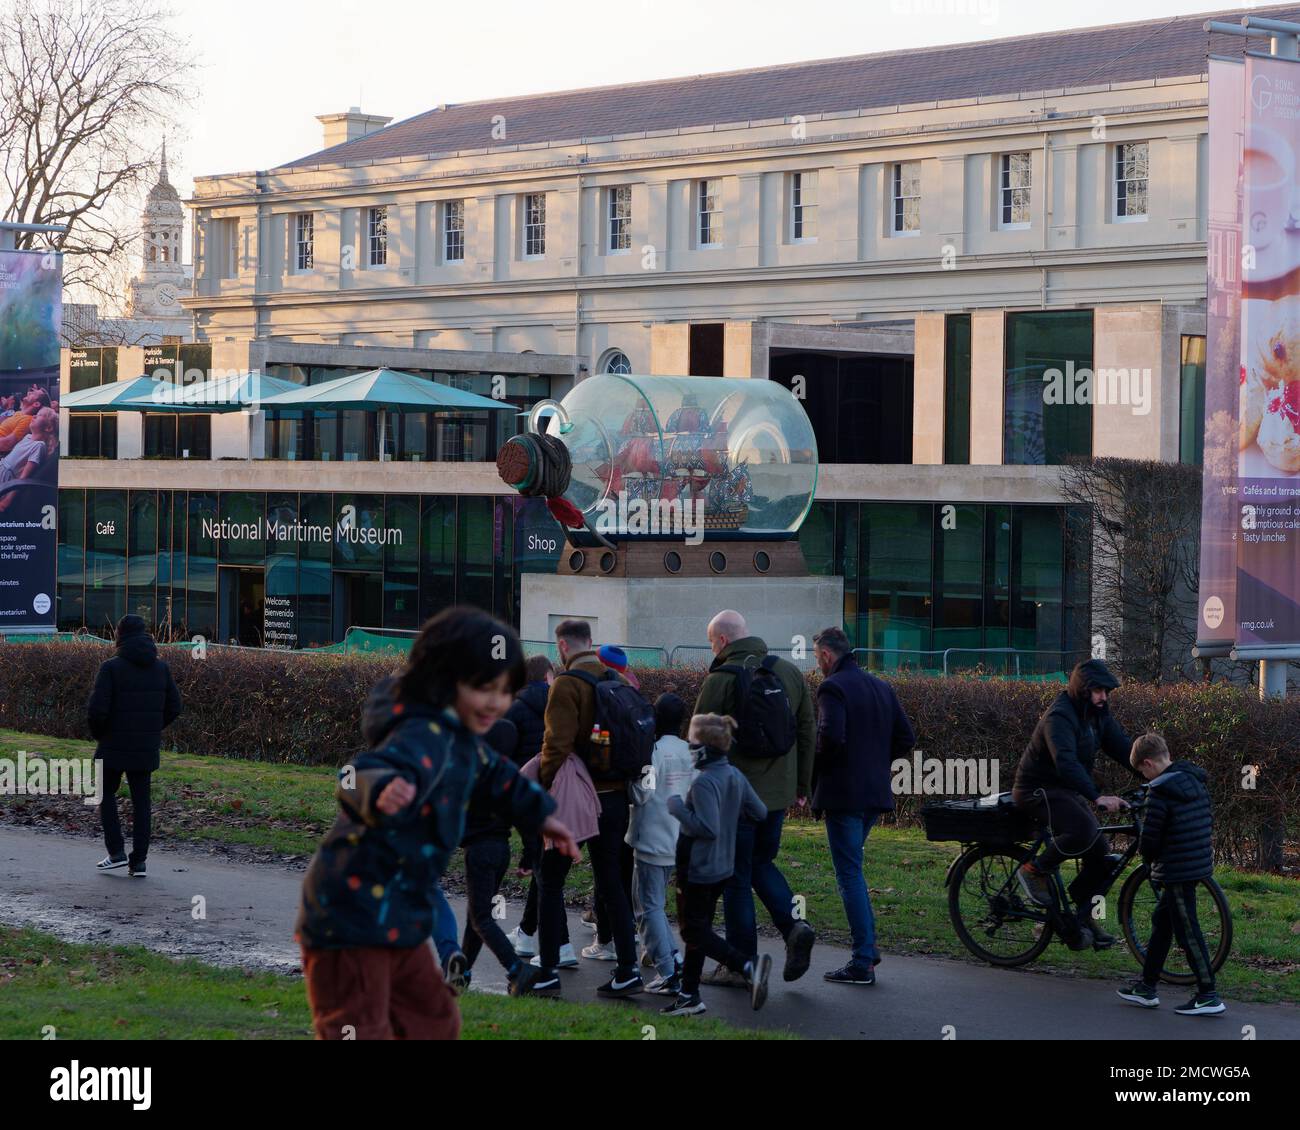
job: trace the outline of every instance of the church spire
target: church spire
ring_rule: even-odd
[[[168,183],[167,155],[165,135],[162,144],[162,148],[159,175],[159,183]]]

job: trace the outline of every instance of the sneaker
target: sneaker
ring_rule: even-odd
[[[740,988],[749,988],[749,983],[742,974],[732,971],[720,962],[712,972],[702,977],[702,983],[717,987]]]
[[[469,980],[467,959],[463,952],[457,951],[449,956],[444,973],[448,986],[455,996],[460,996],[468,987]]]
[[[767,999],[768,991],[768,982],[772,963],[770,955],[760,954],[755,962],[747,963],[746,968],[747,977],[751,993],[751,1004],[754,1011],[760,1010]]]
[[[146,877],[146,862],[142,861],[138,863],[128,864],[128,873],[130,877],[137,878],[142,878]]]
[[[1216,991],[1204,994],[1198,993],[1184,1005],[1173,1010],[1180,1015],[1215,1015],[1224,1013],[1226,1008]]]
[[[527,990],[530,995],[534,995],[558,993],[561,988],[561,978],[553,971],[541,971],[532,981]]]
[[[861,985],[875,985],[874,971],[872,967],[849,963],[843,967],[824,974],[824,980],[838,984]]]
[[[533,991],[533,986],[543,978],[541,970],[529,964],[521,964],[508,979],[508,992],[510,996],[518,997],[526,995]],[[557,987],[560,979],[555,977]]]
[[[660,995],[679,995],[681,991],[681,980],[679,975],[675,973],[667,977],[657,976],[645,985],[645,993]]]
[[[123,868],[128,866],[127,856],[123,855],[119,857],[107,856],[96,864],[96,868],[100,871],[105,871]]]
[[[1117,990],[1117,995],[1124,1000],[1144,1008],[1156,1008],[1160,1003],[1156,988],[1148,985],[1139,979],[1123,989]]]
[[[795,923],[786,939],[786,958],[783,971],[783,979],[787,982],[793,982],[802,977],[808,970],[816,935],[813,929],[807,922],[800,921]]]
[[[533,957],[538,953],[536,935],[523,932],[521,927],[517,926],[507,934],[507,938],[519,957]]]
[[[611,943],[603,944],[598,941],[592,943],[581,950],[582,957],[587,959],[612,962],[617,960],[617,954],[615,946]]]
[[[1052,888],[1046,873],[1040,870],[1031,862],[1026,862],[1016,872],[1020,887],[1024,893],[1032,902],[1044,907],[1050,907],[1054,903]]]
[[[596,994],[603,997],[626,997],[644,992],[645,986],[640,974],[634,971],[625,977],[620,978],[617,969],[609,981],[597,987]]]
[[[579,962],[571,943],[565,943],[560,948],[556,969],[569,969],[579,967]],[[541,967],[540,954],[530,958],[530,964],[535,967]]]
[[[684,1016],[701,1014],[707,1011],[706,1006],[698,993],[690,994],[678,993],[674,1001],[661,1009],[661,1014],[667,1016]]]

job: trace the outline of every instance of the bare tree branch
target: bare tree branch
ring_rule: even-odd
[[[64,287],[79,287],[110,302],[121,298],[122,265],[140,233],[125,216],[157,169],[157,148],[162,134],[189,98],[187,80],[194,63],[170,29],[171,13],[148,0],[19,0],[0,11],[0,219],[17,223],[67,226],[66,235],[20,235],[18,248],[54,248],[65,253]]]

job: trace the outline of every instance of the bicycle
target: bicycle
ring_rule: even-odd
[[[1014,814],[1007,795],[999,803],[1000,821],[986,820],[992,838],[961,837],[964,849],[949,867],[945,880],[950,916],[959,939],[973,955],[995,966],[1014,967],[1027,964],[1041,955],[1055,936],[1065,935],[1064,920],[1073,914],[1060,868],[1052,876],[1053,906],[1043,907],[1024,896],[1015,873],[1022,864],[1035,857],[1049,835],[1046,829],[1037,829],[1029,840],[1023,834],[1029,818]],[[1149,867],[1142,862],[1126,878],[1120,890],[1117,912],[1123,942],[1140,965],[1144,962],[1158,889],[1149,879]],[[1213,877],[1199,881],[1198,917],[1215,972],[1221,968],[1231,950],[1234,924],[1226,895]],[[1129,838],[1125,851],[1108,855],[1109,874],[1101,895],[1106,896],[1137,854],[1147,785],[1123,792],[1121,799],[1131,799],[1132,823],[1101,826],[1105,835]],[[1160,979],[1171,984],[1194,984],[1196,979],[1179,946],[1173,945]],[[970,822],[969,831],[977,832],[978,817]],[[931,837],[928,824],[927,837],[937,839],[954,838],[941,834]]]

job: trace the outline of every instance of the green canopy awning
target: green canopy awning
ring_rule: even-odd
[[[293,390],[267,398],[262,406],[267,409],[316,409],[326,411],[354,410],[408,412],[457,412],[518,410],[513,405],[454,388],[396,370],[380,368],[309,386],[296,386]]]
[[[169,382],[155,380],[151,377],[140,376],[69,393],[59,398],[60,408],[66,408],[72,412],[99,412],[123,410],[141,411],[148,407],[156,390],[159,394],[168,392],[176,387]],[[129,403],[132,401],[141,401],[144,403]]]

